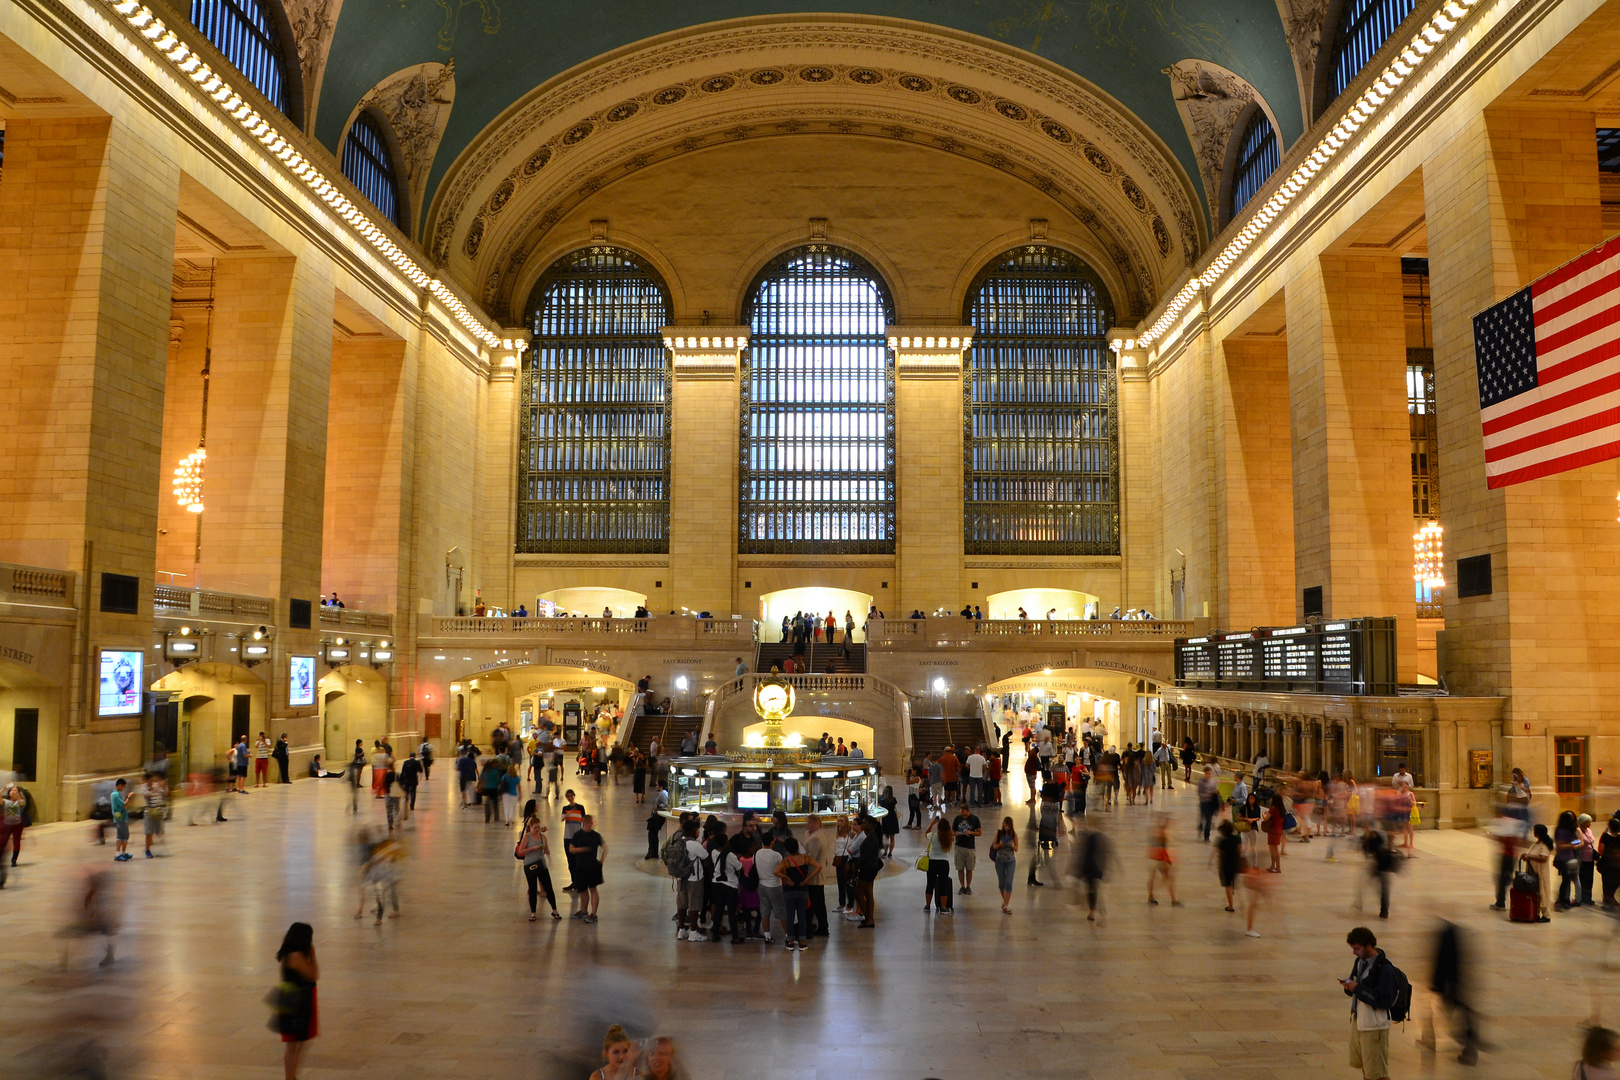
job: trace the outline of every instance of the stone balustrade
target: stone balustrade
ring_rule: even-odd
[[[0,562],[0,601],[22,604],[66,607],[73,605],[75,575],[71,572]]]

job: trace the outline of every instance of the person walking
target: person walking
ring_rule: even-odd
[[[1088,821],[1077,844],[1075,877],[1079,878],[1085,891],[1088,905],[1088,921],[1096,921],[1101,925],[1106,926],[1106,916],[1101,895],[1101,886],[1112,860],[1111,844],[1105,834],[1091,825]]]
[[[656,804],[646,820],[646,828],[648,844],[644,862],[659,858],[659,841],[665,820]]]
[[[1620,1080],[1620,1074],[1611,1067],[1620,1053],[1620,1039],[1613,1030],[1599,1026],[1588,1027],[1584,1040],[1581,1055],[1572,1072],[1572,1080]]]
[[[253,747],[254,773],[254,788],[268,786],[268,766],[272,751],[272,744],[265,732],[260,731]]]
[[[873,885],[883,865],[882,847],[876,821],[866,816],[861,823],[865,836],[860,848],[855,885],[857,905],[863,917],[857,928],[875,928],[875,900]]]
[[[483,805],[485,823],[498,822],[501,816],[501,796],[505,778],[505,770],[500,763],[501,755],[496,755],[487,760],[480,771],[478,783],[478,796]]]
[[[1602,907],[1610,911],[1620,905],[1615,895],[1620,886],[1620,814],[1610,818],[1604,833],[1597,837],[1597,870],[1601,878]]]
[[[957,874],[960,895],[971,895],[971,888],[976,859],[976,838],[982,834],[982,825],[979,818],[972,813],[967,803],[963,801],[958,808],[958,813],[951,823],[956,838],[951,855]]]
[[[425,783],[431,779],[431,769],[434,761],[435,751],[431,739],[424,738],[419,749],[420,758],[422,767],[422,778]]]
[[[423,768],[416,751],[412,751],[409,756],[399,769],[399,782],[404,794],[403,815],[407,819],[414,814],[418,788],[421,781]]]
[[[284,1080],[296,1080],[299,1065],[308,1042],[319,1034],[317,991],[319,967],[313,944],[313,929],[307,922],[293,922],[287,931],[275,956],[280,968],[280,981],[277,987],[275,1028],[284,1043]]]
[[[1156,906],[1155,887],[1161,877],[1169,892],[1171,907],[1183,906],[1176,897],[1173,861],[1168,847],[1169,815],[1165,813],[1158,813],[1150,834],[1148,853],[1150,866],[1148,880],[1148,904]]]
[[[1199,832],[1203,841],[1210,842],[1212,824],[1220,806],[1219,785],[1211,767],[1206,766],[1197,785],[1199,812]]]
[[[990,857],[996,871],[998,887],[1002,897],[1002,913],[1011,914],[1010,904],[1017,862],[1018,840],[1012,817],[1005,817],[993,839],[990,848]]]
[[[1280,874],[1282,850],[1285,842],[1285,834],[1287,811],[1281,794],[1274,794],[1260,826],[1266,837],[1270,858],[1268,872]]]
[[[598,921],[599,898],[598,889],[603,882],[602,863],[607,854],[607,846],[603,837],[594,830],[594,818],[586,813],[582,818],[580,828],[566,842],[573,875],[574,896],[577,906],[571,917],[582,918],[585,923],[593,924]]]
[[[1477,1064],[1480,1047],[1477,1018],[1468,1001],[1468,970],[1466,942],[1461,928],[1448,920],[1441,919],[1436,934],[1430,989],[1440,1003],[1440,1008],[1453,1019],[1460,1048],[1457,1060],[1459,1064],[1470,1066]],[[1427,1018],[1419,1041],[1430,1054],[1436,1049],[1435,1018],[1432,1011]]]
[[[940,914],[954,914],[954,900],[951,880],[952,852],[955,836],[950,821],[942,816],[934,820],[924,855],[928,859],[925,874],[925,912],[932,907]],[[935,845],[941,849],[937,854],[932,851]]]
[[[478,769],[476,761],[471,754],[460,753],[455,761],[461,799],[461,807],[466,808],[472,806]],[[354,766],[354,783],[358,786],[358,766]]]
[[[1381,831],[1369,827],[1364,833],[1361,844],[1363,854],[1366,861],[1366,874],[1359,879],[1356,894],[1356,907],[1359,912],[1361,907],[1362,885],[1370,882],[1375,883],[1379,891],[1380,905],[1379,918],[1388,918],[1390,898],[1390,883],[1399,858],[1392,848],[1390,842]]]
[[[1340,981],[1343,991],[1351,1000],[1349,1051],[1349,1066],[1360,1070],[1365,1080],[1388,1080],[1390,1073],[1388,1061],[1390,1010],[1396,1004],[1397,984],[1394,967],[1377,945],[1376,935],[1368,928],[1357,926],[1349,932],[1346,940],[1355,959],[1349,978]]]
[[[537,920],[537,906],[539,891],[543,889],[553,920],[560,920],[561,916],[557,910],[555,894],[548,867],[549,847],[547,832],[538,815],[536,800],[530,799],[524,809],[523,831],[516,846],[515,855],[521,860],[527,884],[530,923]]]
[[[1218,879],[1226,898],[1225,912],[1235,912],[1234,899],[1234,890],[1244,864],[1241,839],[1237,834],[1229,821],[1223,820],[1217,828],[1217,835],[1211,857],[1217,866]]]
[[[900,827],[898,815],[898,802],[893,792],[892,786],[886,786],[877,803],[886,811],[882,819],[882,833],[884,844],[884,857],[893,857],[895,845]]]
[[[585,815],[585,808],[575,801],[575,792],[570,789],[564,793],[566,801],[560,816],[564,824],[563,839],[565,847],[565,858],[570,871],[570,882],[563,891],[573,893],[576,887],[574,881],[574,858],[568,848],[569,841],[582,828]]]

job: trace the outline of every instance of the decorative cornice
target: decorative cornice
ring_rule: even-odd
[[[972,343],[974,328],[969,326],[915,326],[891,325],[888,329],[888,345],[895,355],[896,377],[903,381],[932,380],[960,380],[963,370],[963,356]]]
[[[675,381],[679,382],[702,381],[735,381],[740,369],[740,353],[748,347],[749,328],[741,326],[687,327],[671,326],[661,330],[665,345],[672,354]]]

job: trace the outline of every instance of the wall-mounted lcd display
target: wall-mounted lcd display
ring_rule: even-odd
[[[308,706],[314,704],[315,688],[315,657],[293,656],[290,659],[290,676],[289,707]]]
[[[102,650],[100,654],[100,668],[98,716],[138,715],[142,709],[144,655],[141,651]]]

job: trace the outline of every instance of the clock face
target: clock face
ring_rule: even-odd
[[[762,711],[766,713],[781,713],[787,708],[787,690],[781,686],[769,685],[760,690],[758,702]]]

